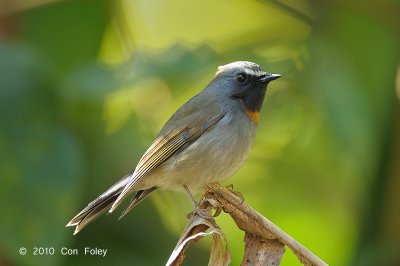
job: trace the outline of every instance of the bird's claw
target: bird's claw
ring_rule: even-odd
[[[242,193],[238,191],[234,191],[233,188],[233,184],[229,184],[231,185],[226,186],[227,189],[239,199],[240,199],[240,203],[236,204],[239,205],[243,204],[245,200],[243,195]]]
[[[196,207],[192,212],[187,215],[188,218],[192,217],[193,215],[197,215],[201,218],[206,220],[211,221],[213,220],[213,217],[209,212],[212,208],[203,209],[199,207]]]

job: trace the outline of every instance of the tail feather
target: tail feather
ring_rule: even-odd
[[[150,193],[157,189],[157,187],[151,187],[153,188],[138,191],[134,197],[131,201],[129,205],[122,213],[118,219],[119,220],[124,216],[138,204],[144,199],[149,196]]]
[[[92,208],[86,209],[86,208],[83,210],[68,223],[67,226],[75,226],[75,228],[74,235],[78,233],[80,231],[87,225],[109,209],[114,201],[115,201],[119,194],[118,194],[108,198],[101,202],[99,202],[94,206]]]
[[[66,226],[75,226],[74,235],[81,231],[85,227],[92,221],[99,217],[102,214],[110,210],[113,204],[117,199],[120,195],[128,182],[131,176],[129,175],[123,178],[96,199],[88,204],[88,206],[86,207],[73,218],[71,220]],[[123,212],[119,218],[120,219],[134,207],[150,194],[150,193],[156,189],[155,187],[149,189],[137,191],[136,195],[135,195],[127,209]]]

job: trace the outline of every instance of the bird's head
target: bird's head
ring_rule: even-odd
[[[239,61],[228,64],[219,67],[214,79],[213,83],[219,87],[218,89],[223,91],[224,96],[239,102],[243,110],[250,119],[257,123],[258,121],[258,115],[261,109],[267,88],[268,83],[282,76],[278,74],[269,74],[263,70],[260,66],[252,62],[244,61]]]

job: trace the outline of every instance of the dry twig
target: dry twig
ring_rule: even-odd
[[[216,183],[208,185],[204,196],[201,201],[201,207],[205,209],[212,207],[218,210],[222,209],[230,215],[238,227],[245,232],[245,250],[242,265],[279,265],[286,246],[290,248],[293,252],[304,265],[327,266],[327,264],[270,221],[266,218],[243,202],[242,198],[238,197],[236,193]],[[213,245],[211,252],[211,258],[215,254],[219,254],[218,264],[215,264],[216,260],[210,259],[209,266],[226,265],[230,260],[230,256],[226,246],[225,254],[222,248],[221,240],[226,238],[211,216],[209,221],[205,220],[199,220],[196,214],[193,214],[167,265],[180,265],[184,257],[183,253],[191,239],[205,236],[211,234],[219,239],[217,245]],[[188,228],[195,228],[202,230],[196,230],[192,233],[188,232]],[[184,243],[184,248],[181,244]]]

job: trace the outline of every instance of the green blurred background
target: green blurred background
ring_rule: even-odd
[[[192,209],[186,195],[170,192],[157,192],[123,219],[117,222],[118,214],[103,216],[74,237],[72,228],[65,228],[65,224],[91,200],[132,169],[165,121],[177,108],[205,86],[220,65],[239,60],[255,61],[270,72],[283,74],[282,78],[271,84],[262,111],[257,138],[251,154],[243,168],[224,184],[234,184],[234,189],[242,192],[247,202],[331,265],[400,265],[400,67],[400,2],[395,0],[373,1],[225,1],[100,0],[60,1],[50,0],[0,0],[0,265],[164,265],[186,223],[185,215]],[[217,220],[228,238],[233,259],[232,265],[239,265],[243,254],[243,234],[224,213]],[[207,265],[209,240],[190,246],[184,265]],[[106,258],[83,255],[84,247],[107,248]],[[53,247],[56,254],[33,256],[34,247]],[[301,265],[288,249],[281,265]],[[61,247],[76,248],[81,253],[77,256],[61,256]],[[29,251],[24,257],[18,253],[22,246]]]

